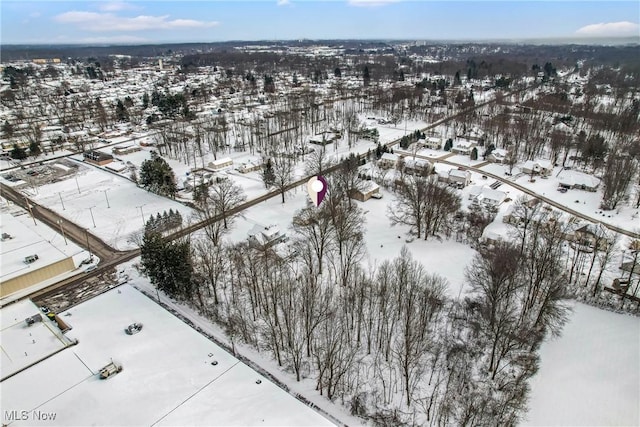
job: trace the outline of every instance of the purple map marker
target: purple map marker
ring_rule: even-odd
[[[317,208],[325,197],[327,190],[327,182],[323,176],[318,175],[318,176],[311,177],[307,184],[308,193],[312,201]]]

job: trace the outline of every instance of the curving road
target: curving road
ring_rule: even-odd
[[[485,175],[534,197],[539,199],[556,208],[572,215],[590,222],[600,223],[605,227],[616,232],[636,239],[640,239],[640,234],[611,224],[606,223],[577,211],[567,206],[541,195],[530,189],[519,184],[494,174],[481,169],[476,166],[469,166],[449,161],[444,158],[436,158],[415,154],[416,158],[427,160],[430,162],[438,162],[457,167],[463,170],[469,170],[480,174]],[[411,152],[411,156],[415,155]]]

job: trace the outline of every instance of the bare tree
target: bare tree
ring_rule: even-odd
[[[416,233],[417,237],[420,238],[423,232],[423,220],[428,200],[427,183],[428,179],[423,177],[412,177],[403,181],[397,189],[397,201],[388,207],[388,212],[392,225],[401,224],[411,227],[411,231]]]
[[[637,162],[627,153],[623,153],[619,151],[613,151],[608,157],[602,178],[604,190],[603,193],[603,198],[601,206],[604,209],[615,209],[618,205],[625,197],[630,183],[637,170]]]
[[[305,242],[309,245],[313,252],[314,256],[314,260],[309,266],[309,274],[322,274],[326,253],[329,249],[333,236],[334,231],[330,212],[324,203],[319,209],[311,208],[306,208],[297,213],[293,219],[293,229],[302,236]]]
[[[228,213],[247,199],[242,188],[228,179],[224,179],[210,187],[210,195],[211,203],[214,207],[216,212],[221,214],[225,230],[228,227],[228,223],[232,222],[233,216]]]
[[[271,159],[273,168],[274,184],[281,194],[283,205],[285,202],[285,193],[288,187],[293,181],[294,164],[291,158],[284,156],[276,156]]]
[[[305,167],[305,173],[308,175],[321,175],[333,164],[329,158],[326,148],[327,147],[323,145],[318,148],[308,155]]]

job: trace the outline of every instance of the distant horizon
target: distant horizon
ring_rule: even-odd
[[[402,40],[465,41],[576,39],[640,37],[640,1],[566,1],[474,1],[344,0],[324,1],[302,0],[224,1],[203,0],[199,1],[109,1],[30,1],[3,0],[0,4],[1,41],[5,45],[137,45],[272,40]]]
[[[107,46],[115,47],[122,46],[184,45],[238,43],[273,43],[296,42],[335,42],[346,41],[355,42],[359,41],[366,42],[413,42],[467,44],[489,44],[494,43],[517,44],[538,44],[536,42],[551,42],[547,44],[564,44],[597,45],[601,42],[620,42],[618,44],[629,45],[640,44],[640,36],[598,37],[577,37],[503,38],[481,39],[423,39],[401,38],[314,38],[288,39],[237,39],[206,41],[156,41],[144,43],[133,42],[129,43],[12,43],[4,43],[0,42],[0,46],[13,47],[59,47],[74,46],[78,47]]]

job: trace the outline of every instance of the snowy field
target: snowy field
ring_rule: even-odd
[[[143,228],[143,216],[145,221],[152,215],[172,209],[181,213],[184,222],[188,221],[192,213],[191,209],[179,203],[143,190],[127,179],[91,166],[80,167],[76,182],[73,177],[59,182],[41,186],[33,197],[34,201],[47,207],[95,235],[114,248],[122,250],[135,248],[136,244],[130,239]]]
[[[565,325],[561,338],[548,340],[541,346],[541,368],[531,381],[530,410],[523,425],[532,426],[569,425],[616,425],[625,426],[640,425],[640,318],[609,312],[577,302],[569,322]]]
[[[61,316],[74,327],[68,336],[79,339],[79,344],[63,351],[0,384],[3,422],[7,422],[7,411],[27,411],[28,419],[10,425],[45,425],[76,426],[99,425],[206,425],[231,426],[263,425],[278,426],[285,425],[308,426],[331,425],[329,421],[220,348],[130,286],[124,285],[77,306]],[[96,373],[112,359],[123,366],[122,372],[106,380],[100,380]],[[126,335],[123,329],[134,321],[145,325],[140,333],[132,336]],[[55,420],[37,422],[36,413],[54,414]]]

